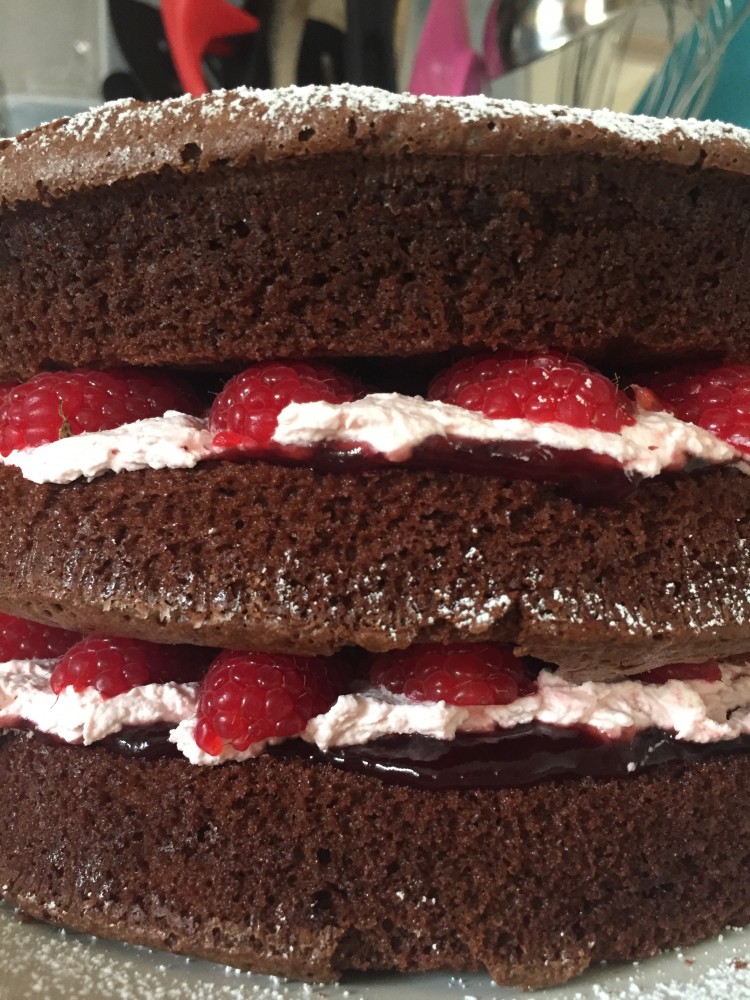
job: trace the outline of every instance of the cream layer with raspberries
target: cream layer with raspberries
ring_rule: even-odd
[[[535,722],[562,727],[587,727],[608,741],[632,739],[634,732],[654,727],[674,733],[677,739],[703,744],[731,740],[750,733],[750,658],[741,657],[726,663],[669,664],[620,682],[573,684],[537,662],[516,657],[509,648],[489,643],[416,646],[370,657],[368,664],[353,671],[343,657],[306,657],[235,651],[216,652],[189,646],[162,646],[140,640],[88,636],[0,614],[0,730],[29,727],[69,743],[91,744],[131,727],[168,726],[171,740],[194,765],[252,758],[287,738],[298,737],[323,749],[362,744],[390,735],[405,734],[451,740],[459,733],[485,733]]]
[[[605,476],[617,467],[629,476],[646,478],[699,465],[734,465],[743,470],[750,437],[745,424],[745,396],[750,397],[750,365],[679,369],[651,378],[652,388],[634,387],[634,402],[602,375],[580,363],[553,353],[533,356],[468,358],[435,377],[427,399],[395,393],[367,392],[364,384],[326,365],[300,362],[257,364],[231,379],[215,398],[205,418],[205,402],[185,384],[161,373],[132,371],[43,374],[20,386],[6,387],[0,410],[0,459],[34,482],[62,484],[111,472],[151,468],[188,468],[210,458],[282,460],[316,463],[316,450],[329,449],[344,466],[350,458],[379,463],[408,462],[418,454],[424,463],[466,460],[467,445],[491,450],[493,461],[514,462],[509,477],[559,478],[567,453],[587,456],[586,476]],[[560,454],[557,471],[544,471],[544,462]]]
[[[612,460],[628,474],[651,478],[666,470],[679,471],[689,465],[734,465],[745,471],[744,454],[705,430],[666,413],[635,410],[635,422],[615,432],[576,428],[560,423],[538,423],[524,419],[493,420],[455,406],[394,393],[372,394],[350,403],[291,403],[281,411],[270,445],[307,449],[323,443],[338,445],[361,445],[392,463],[409,461],[416,450],[435,438],[450,442],[475,442],[483,444],[520,443],[567,452],[586,452]],[[82,478],[90,481],[105,473],[143,469],[190,468],[205,460],[224,457],[227,450],[216,445],[207,421],[169,410],[164,416],[144,419],[107,431],[88,432],[0,456],[0,463],[17,467],[26,479],[38,483],[66,484]]]
[[[451,741],[457,733],[484,733],[534,722],[566,727],[589,726],[608,740],[626,739],[634,732],[654,727],[674,733],[679,740],[708,744],[750,734],[750,661],[721,664],[719,680],[670,680],[662,684],[649,684],[633,678],[619,682],[572,684],[546,669],[537,676],[537,689],[505,705],[455,705],[442,701],[417,702],[381,687],[338,696],[330,708],[310,719],[298,737],[323,749],[364,744],[391,734],[415,734]],[[78,692],[69,687],[56,695],[49,686],[54,661],[18,660],[0,664],[0,730],[28,726],[67,742],[90,745],[129,727],[162,724],[170,727],[170,739],[191,763],[205,765],[254,758],[284,738],[268,737],[237,751],[228,741],[215,756],[204,751],[194,739],[201,690],[198,683],[143,684],[108,699],[92,687]]]

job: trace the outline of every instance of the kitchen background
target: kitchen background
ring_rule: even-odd
[[[349,81],[423,93],[473,93],[676,116],[713,117],[750,127],[750,0],[249,0],[243,4],[212,0],[2,0],[0,30],[0,134],[10,134],[111,99],[128,96],[151,99],[225,86]]]

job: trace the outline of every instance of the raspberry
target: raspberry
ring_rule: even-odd
[[[80,633],[59,628],[0,613],[0,663],[15,659],[48,659],[57,658],[82,638]]]
[[[494,645],[475,643],[445,645],[431,644],[414,645],[405,650],[383,654],[374,660],[370,673],[370,682],[398,694],[403,694],[416,701],[442,701],[457,705],[502,705],[534,690],[535,684],[521,661],[515,657],[509,649]]]
[[[17,387],[20,384],[17,382],[8,382],[4,383],[0,383],[0,405],[4,402],[11,390]]]
[[[84,432],[107,430],[140,419],[158,416],[170,409],[191,413],[199,412],[200,406],[196,396],[178,380],[159,372],[140,371],[135,369],[106,372],[79,369],[71,372],[40,373],[27,382],[10,389],[0,403],[0,454],[7,455],[14,450],[32,447]]]
[[[745,453],[750,453],[750,365],[737,364],[711,368],[707,366],[694,364],[665,372],[649,380],[649,386],[663,402],[665,408],[682,420],[699,425]]]
[[[249,745],[271,737],[295,736],[304,729],[309,719],[327,710],[336,699],[340,683],[335,662],[324,658],[235,651],[224,651],[213,662],[203,682],[195,734],[196,743],[207,753],[217,757],[227,743],[237,750],[246,750]]]
[[[647,684],[662,684],[672,679],[684,681],[699,680],[714,682],[721,680],[721,671],[716,660],[712,659],[701,663],[685,663],[681,662],[666,664],[639,675],[635,678]]]
[[[288,404],[321,401],[332,403],[349,402],[364,394],[364,387],[357,381],[323,364],[303,362],[265,362],[254,365],[231,379],[215,399],[209,417],[209,429],[216,433],[215,444],[219,447],[239,448],[252,451],[271,448],[279,414]]]
[[[139,686],[154,683],[197,681],[204,673],[213,651],[198,647],[179,645],[162,645],[134,639],[88,636],[66,651],[51,674],[50,685],[55,694],[60,694],[65,687],[72,687],[79,693],[90,686],[100,692],[104,698],[110,698]]]
[[[633,404],[610,380],[581,362],[552,352],[538,355],[513,355],[504,353],[467,358],[441,373],[433,381],[429,390],[429,398],[477,411],[492,419],[524,418],[536,422],[558,422],[581,428],[594,428],[602,431],[617,432],[625,425],[634,424]]]

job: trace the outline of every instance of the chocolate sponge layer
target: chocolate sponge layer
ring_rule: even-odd
[[[520,651],[558,664],[571,676],[608,678],[661,662],[701,659],[750,650],[750,479],[729,469],[648,481],[618,506],[587,506],[561,496],[551,486],[444,472],[391,468],[355,473],[325,473],[258,463],[243,465],[205,462],[193,470],[145,470],[62,486],[34,485],[9,468],[0,468],[0,505],[14,530],[0,534],[0,610],[83,630],[226,647],[326,653],[354,644],[377,652],[424,641],[490,640],[513,643]]]
[[[203,769],[179,760],[135,761],[92,747],[50,746],[21,734],[0,740],[0,783],[5,803],[0,815],[0,882],[5,898],[32,916],[78,930],[198,956],[259,971],[329,981],[349,970],[388,969],[410,971],[487,969],[500,984],[531,987],[563,982],[597,961],[642,958],[664,948],[689,944],[750,919],[750,755],[738,755],[691,766],[665,765],[626,779],[567,781],[501,791],[419,792],[296,760],[267,758]]]
[[[0,215],[0,375],[27,376],[41,367],[88,365],[240,365],[249,359],[312,356],[407,356],[451,349],[558,349],[605,364],[610,370],[700,354],[750,361],[750,245],[744,237],[750,215],[750,177],[650,161],[597,156],[595,140],[587,151],[535,155],[531,135],[527,155],[393,155],[381,159],[347,152],[232,167],[216,162],[197,174],[172,169],[69,195],[52,203],[24,202]]]

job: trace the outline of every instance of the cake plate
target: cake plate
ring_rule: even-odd
[[[750,1000],[750,930],[729,929],[718,938],[693,948],[672,952],[636,964],[599,965],[564,987],[528,992],[497,987],[484,975],[357,975],[338,986],[314,986],[246,973],[205,962],[63,931],[37,922],[21,922],[7,905],[0,903],[0,999],[5,1000],[152,1000],[338,1000],[552,1000]]]

